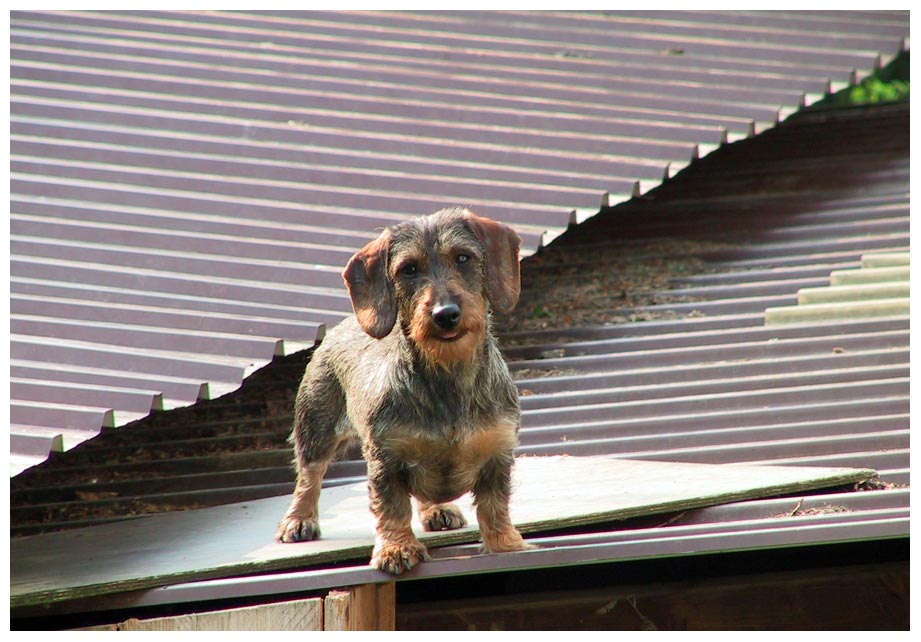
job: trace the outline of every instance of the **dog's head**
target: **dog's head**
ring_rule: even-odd
[[[382,338],[390,333],[399,317],[402,331],[440,363],[469,359],[475,347],[480,345],[487,328],[488,307],[503,313],[513,310],[520,294],[519,237],[512,229],[501,223],[476,215],[468,209],[458,207],[441,210],[432,215],[390,227],[354,255],[343,274],[355,313],[363,329],[372,337]]]

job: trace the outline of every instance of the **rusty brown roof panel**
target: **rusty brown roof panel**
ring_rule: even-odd
[[[136,349],[108,343],[103,344],[67,339],[59,339],[54,343],[41,336],[11,334],[11,359],[38,362],[47,361],[53,363],[106,369],[137,374],[164,375],[174,377],[200,378],[202,385],[233,382],[250,369],[252,363],[250,359],[241,357],[205,360],[196,352],[181,352],[169,350]]]
[[[560,53],[558,47],[576,42],[589,49],[594,48],[601,52],[624,50],[639,52],[638,56],[658,54],[666,49],[661,43],[671,44],[675,40],[645,32],[642,27],[618,31],[616,14],[596,14],[592,17],[569,16],[569,28],[580,22],[579,27],[564,29],[558,20],[547,20],[560,14],[546,14],[539,12],[497,14],[493,12],[427,13],[384,12],[376,11],[339,13],[317,12],[282,12],[263,14],[258,21],[242,14],[231,14],[237,25],[263,27],[266,22],[282,30],[286,26],[292,29],[354,37],[366,37],[373,34],[377,42],[404,42],[410,38],[417,42],[440,46],[465,46],[521,52]],[[685,34],[683,41],[690,54],[692,46],[702,55],[723,55],[722,47],[735,45],[738,51],[748,52],[757,57],[763,56],[763,50],[746,42],[751,36],[751,30],[741,30],[732,37],[722,40],[712,37],[705,16],[701,22],[703,38]],[[812,47],[804,46],[800,48],[791,47],[786,56],[808,58],[805,54]],[[199,14],[198,19],[204,23],[217,21],[213,15]],[[774,31],[770,35],[776,38],[783,32]],[[768,38],[762,36],[760,44],[764,45]],[[790,44],[779,37],[779,43]]]
[[[10,364],[10,375],[12,380],[19,379],[48,382],[50,386],[58,382],[68,387],[93,386],[115,390],[120,390],[146,396],[149,409],[167,409],[176,405],[186,405],[209,397],[206,385],[191,378],[159,376],[150,373],[134,374],[121,371],[87,367],[81,364],[71,365],[62,363],[52,365],[36,361],[22,360],[12,360]]]
[[[170,296],[194,309],[210,309],[207,305],[203,308],[195,308],[203,302],[234,306],[236,301],[247,301],[251,306],[269,304],[259,309],[267,312],[281,308],[288,313],[297,309],[306,323],[323,316],[329,319],[343,316],[351,310],[347,295],[338,291],[330,292],[317,288],[309,289],[262,283],[254,279],[236,278],[204,280],[185,274],[170,274],[155,270],[125,266],[56,259],[47,259],[15,256],[11,261],[10,267],[13,282],[24,281],[51,283],[59,287],[72,284],[75,289],[94,288],[142,293],[160,297]],[[163,304],[170,308],[174,304]]]
[[[243,100],[258,90],[275,99],[277,104],[295,106],[297,97],[303,100],[318,94],[327,98],[318,102],[314,116],[320,126],[348,125],[362,129],[387,125],[396,131],[413,132],[411,118],[427,116],[435,122],[429,128],[419,122],[422,135],[438,126],[438,107],[447,116],[449,104],[485,105],[487,114],[508,107],[598,100],[609,92],[607,88],[590,85],[574,87],[565,83],[532,83],[531,98],[524,100],[511,93],[509,80],[474,76],[445,78],[443,74],[414,80],[427,81],[425,89],[407,89],[404,96],[416,109],[394,111],[391,87],[407,80],[402,74],[387,74],[388,69],[349,69],[330,78],[328,66],[287,65],[292,76],[279,77],[272,71],[257,69],[215,72],[205,63],[163,61],[156,64],[146,56],[58,53],[54,48],[13,45],[18,69],[25,78],[59,82],[69,79],[99,78],[104,70],[96,68],[110,62],[115,78],[123,78],[126,88],[140,88],[143,80],[150,83],[150,89],[171,93],[184,88],[193,96]],[[794,105],[803,98],[804,90],[736,87],[675,82],[661,87],[663,80],[617,76],[605,79],[610,86],[620,85],[625,94],[619,100],[622,106],[632,105],[654,107],[669,100],[683,99],[707,114],[744,114],[740,109],[718,104],[720,100],[732,98],[740,103]],[[327,114],[320,110],[355,92],[360,86],[365,92],[355,100],[355,107],[380,103],[385,105],[383,114],[364,114],[361,121],[355,113]],[[453,125],[482,138],[484,132],[465,123],[477,120],[477,111]],[[531,133],[535,140],[553,140],[553,131]],[[671,133],[680,138],[688,136],[653,124],[650,128],[663,130],[667,142]],[[813,83],[813,93],[823,93],[827,85]],[[240,86],[227,87],[225,82],[235,80]],[[99,79],[100,83],[111,86],[114,81]],[[592,133],[617,135],[603,129]],[[501,132],[501,123],[493,127]],[[201,84],[191,82],[201,77]],[[627,134],[630,126],[622,126]]]
[[[564,152],[553,147],[566,147],[565,153],[573,157],[574,165],[563,170],[564,177],[580,170],[597,174],[604,170],[613,171],[608,179],[613,187],[630,191],[635,180],[617,174],[627,174],[634,165],[640,168],[642,178],[650,173],[649,165],[657,169],[652,175],[660,179],[668,163],[687,164],[694,157],[695,147],[690,143],[652,144],[626,141],[615,147],[604,139],[593,140],[567,132],[550,137],[540,137],[497,131],[489,135],[473,135],[452,125],[437,126],[428,136],[398,133],[388,135],[376,131],[364,132],[354,124],[339,128],[304,127],[296,122],[287,122],[293,114],[270,114],[282,122],[254,125],[249,122],[249,114],[224,121],[217,124],[201,123],[183,113],[178,120],[163,110],[165,100],[157,97],[161,111],[134,107],[119,120],[139,128],[178,127],[211,136],[220,135],[227,137],[256,136],[269,143],[337,146],[347,153],[354,149],[387,154],[382,159],[381,176],[387,176],[387,162],[392,154],[434,156],[437,160],[427,173],[442,176],[448,184],[461,182],[445,170],[444,165],[473,163],[473,170],[496,165],[518,167],[517,171],[500,168],[506,175],[519,176],[521,182],[533,182],[523,170],[531,168],[545,172],[555,167],[554,162]],[[32,116],[58,120],[77,117],[105,124],[113,118],[111,103],[118,99],[102,94],[99,98],[105,106],[87,105],[67,100],[53,102],[46,99],[12,100],[10,109],[17,115],[26,112]],[[454,136],[458,139],[448,150],[445,146],[444,137]],[[414,132],[423,129],[418,123],[408,122]],[[716,131],[712,137],[716,143],[721,136]],[[314,173],[331,172],[316,167]],[[512,139],[518,144],[507,147]]]
[[[418,138],[413,140],[372,135],[363,136],[353,130],[300,134],[283,125],[250,126],[263,142],[239,142],[234,138],[244,134],[245,123],[205,128],[201,123],[185,118],[169,132],[151,135],[148,130],[176,123],[169,115],[157,115],[149,110],[134,110],[130,116],[122,116],[120,126],[105,124],[112,117],[107,111],[57,107],[50,109],[35,101],[21,107],[18,100],[12,106],[13,110],[45,115],[50,118],[13,117],[12,129],[25,135],[52,130],[63,132],[68,128],[68,117],[91,118],[100,122],[90,124],[72,137],[89,139],[86,148],[118,142],[128,152],[141,145],[152,154],[157,146],[175,149],[172,155],[205,161],[235,159],[244,155],[250,165],[318,168],[328,173],[338,166],[349,174],[360,175],[377,168],[376,175],[398,177],[405,173],[419,176],[419,180],[460,182],[481,179],[492,185],[540,184],[546,186],[595,188],[599,194],[613,187],[632,191],[635,180],[661,180],[667,168],[661,160],[570,153],[571,164],[560,169],[557,153],[538,149],[502,149],[490,144],[474,145],[464,141],[458,143],[445,158],[434,157],[444,152],[444,145],[436,140]],[[686,154],[671,160],[683,167],[692,159],[690,146]],[[307,209],[304,217],[306,223],[323,221]],[[343,210],[335,212],[338,217],[360,214]],[[618,174],[637,174],[636,179],[617,178]],[[433,155],[423,163],[419,156]],[[410,154],[404,154],[408,145],[414,151]],[[164,103],[161,98],[152,98],[153,102]],[[356,217],[356,227],[362,223]]]
[[[424,49],[440,53],[436,61],[479,60],[486,56],[524,58],[525,65],[543,67],[539,60],[522,54],[550,54],[560,59],[549,66],[572,66],[586,62],[619,62],[632,66],[645,62],[649,64],[669,50],[661,44],[668,36],[651,33],[652,20],[636,21],[620,11],[603,14],[484,12],[419,13],[395,12],[275,12],[255,16],[251,13],[189,13],[182,15],[154,12],[113,12],[92,19],[78,13],[51,15],[41,23],[67,32],[88,26],[94,29],[125,29],[150,38],[212,38],[232,31],[239,42],[270,48],[286,45],[300,47],[313,42],[324,49],[353,55],[367,52],[380,55],[388,51],[410,56]],[[815,43],[827,48],[863,50],[867,58],[880,38],[905,38],[904,16],[874,16],[868,13],[853,21],[836,20],[834,16],[798,21],[799,34],[789,29],[769,27],[779,19],[790,22],[794,14],[749,13],[747,18],[764,27],[734,29],[717,35],[718,23],[734,17],[743,21],[747,15],[741,12],[703,12],[696,14],[686,12],[673,15],[690,28],[672,40],[698,44],[702,51],[712,51],[721,45],[749,43],[754,37],[764,44],[800,45],[800,50],[814,48]],[[709,66],[760,65],[767,67],[782,65],[751,46],[751,60],[706,59]],[[696,64],[695,57],[670,61],[672,66]],[[811,58],[806,59],[803,66],[820,66]]]

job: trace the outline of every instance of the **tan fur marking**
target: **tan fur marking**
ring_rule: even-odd
[[[487,500],[477,504],[477,518],[486,551],[493,553],[525,550],[530,547],[524,541],[522,537],[511,521],[506,504]]]
[[[287,514],[303,519],[317,517],[317,507],[322,485],[322,480],[328,467],[328,462],[315,462],[308,465],[301,476],[299,474],[291,505]]]
[[[317,461],[309,464],[299,471],[295,488],[290,506],[278,526],[276,534],[276,541],[294,541],[305,538],[310,539],[316,537],[319,531],[318,523],[318,505],[322,484],[322,480],[328,467],[329,461]]]
[[[501,423],[491,427],[477,430],[456,440],[446,441],[439,437],[405,434],[398,436],[388,436],[384,447],[409,465],[411,491],[414,496],[429,503],[444,503],[472,490],[483,465],[498,454],[512,450],[517,444],[516,426],[511,423]]]

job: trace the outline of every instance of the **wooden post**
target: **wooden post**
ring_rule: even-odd
[[[369,584],[353,587],[346,591],[332,591],[324,600],[324,631],[395,631],[395,582],[382,584]]]

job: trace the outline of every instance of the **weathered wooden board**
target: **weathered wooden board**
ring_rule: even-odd
[[[190,511],[162,514],[70,531],[35,536],[11,541],[11,608],[171,584],[179,582],[293,568],[368,557],[373,545],[373,522],[369,510],[365,483],[324,489],[321,499],[322,540],[284,545],[273,541],[275,527],[290,499],[286,496]],[[530,533],[823,488],[865,480],[876,474],[866,469],[687,464],[563,456],[518,458],[511,514],[522,533]],[[472,526],[457,531],[424,533],[417,522],[414,529],[429,547],[477,541],[478,533],[469,496],[458,501]]]
[[[322,631],[324,626],[324,601],[321,597],[298,600],[247,607],[149,619],[132,618],[114,627],[120,631],[147,631],[165,632],[188,631]]]

